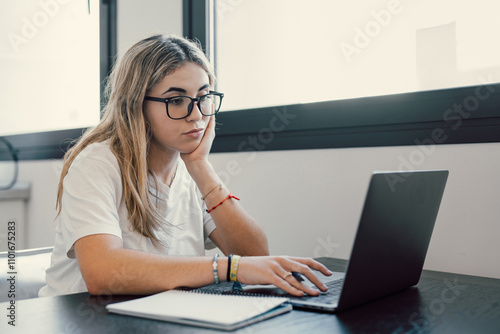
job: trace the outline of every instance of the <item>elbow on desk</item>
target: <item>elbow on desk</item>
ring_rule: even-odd
[[[123,294],[126,288],[125,285],[125,279],[120,279],[120,277],[117,277],[117,272],[105,270],[101,271],[91,271],[87,270],[84,274],[82,271],[82,275],[88,292],[92,295],[106,295]]]
[[[92,295],[94,295],[113,294],[105,282],[103,282],[99,279],[95,278],[90,279],[86,278],[88,279],[84,279],[88,292]]]

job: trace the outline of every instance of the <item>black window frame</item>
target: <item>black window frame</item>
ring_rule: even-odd
[[[217,135],[212,147],[212,152],[231,152],[308,149],[365,147],[481,143],[500,142],[500,83],[418,92],[311,103],[254,108],[220,112],[217,116]],[[214,56],[216,49],[209,50],[214,40],[214,26],[211,21],[215,16],[215,6],[212,0],[183,0],[184,35],[189,38],[198,40],[208,54]]]
[[[82,135],[86,128],[71,129],[4,136],[2,137],[9,141],[13,147],[19,160],[59,159],[63,157],[68,148]],[[100,40],[99,44],[100,52],[100,81],[101,111],[104,104],[104,89],[105,81],[111,69],[116,57],[117,51],[117,0],[99,0],[100,12]],[[88,0],[89,11],[92,10],[90,2]]]

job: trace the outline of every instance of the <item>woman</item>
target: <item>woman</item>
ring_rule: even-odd
[[[98,126],[88,131],[66,155],[59,185],[57,201],[59,213],[57,219],[56,240],[50,268],[46,272],[47,285],[40,290],[40,297],[88,291],[92,294],[149,294],[182,286],[197,287],[227,280],[251,284],[273,284],[298,297],[304,293],[318,295],[318,291],[301,284],[290,272],[300,272],[323,291],[327,288],[318,280],[311,268],[329,276],[329,271],[315,260],[304,258],[269,257],[267,241],[263,230],[239,205],[238,200],[221,182],[207,158],[215,135],[215,115],[219,110],[223,95],[212,91],[215,79],[208,60],[195,44],[185,39],[158,35],[139,42],[127,52],[113,70],[108,83],[108,101],[103,119]],[[228,257],[205,257],[205,250],[216,246]]]

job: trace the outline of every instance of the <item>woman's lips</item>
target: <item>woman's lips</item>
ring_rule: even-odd
[[[184,134],[186,135],[193,138],[197,138],[202,136],[204,131],[204,129],[202,128],[196,128],[198,129],[194,129]]]

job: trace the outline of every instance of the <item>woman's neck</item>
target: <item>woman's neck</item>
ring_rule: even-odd
[[[158,179],[165,184],[170,186],[174,178],[180,156],[179,152],[171,152],[159,151],[153,144],[149,152],[148,161],[149,166],[155,174]]]

